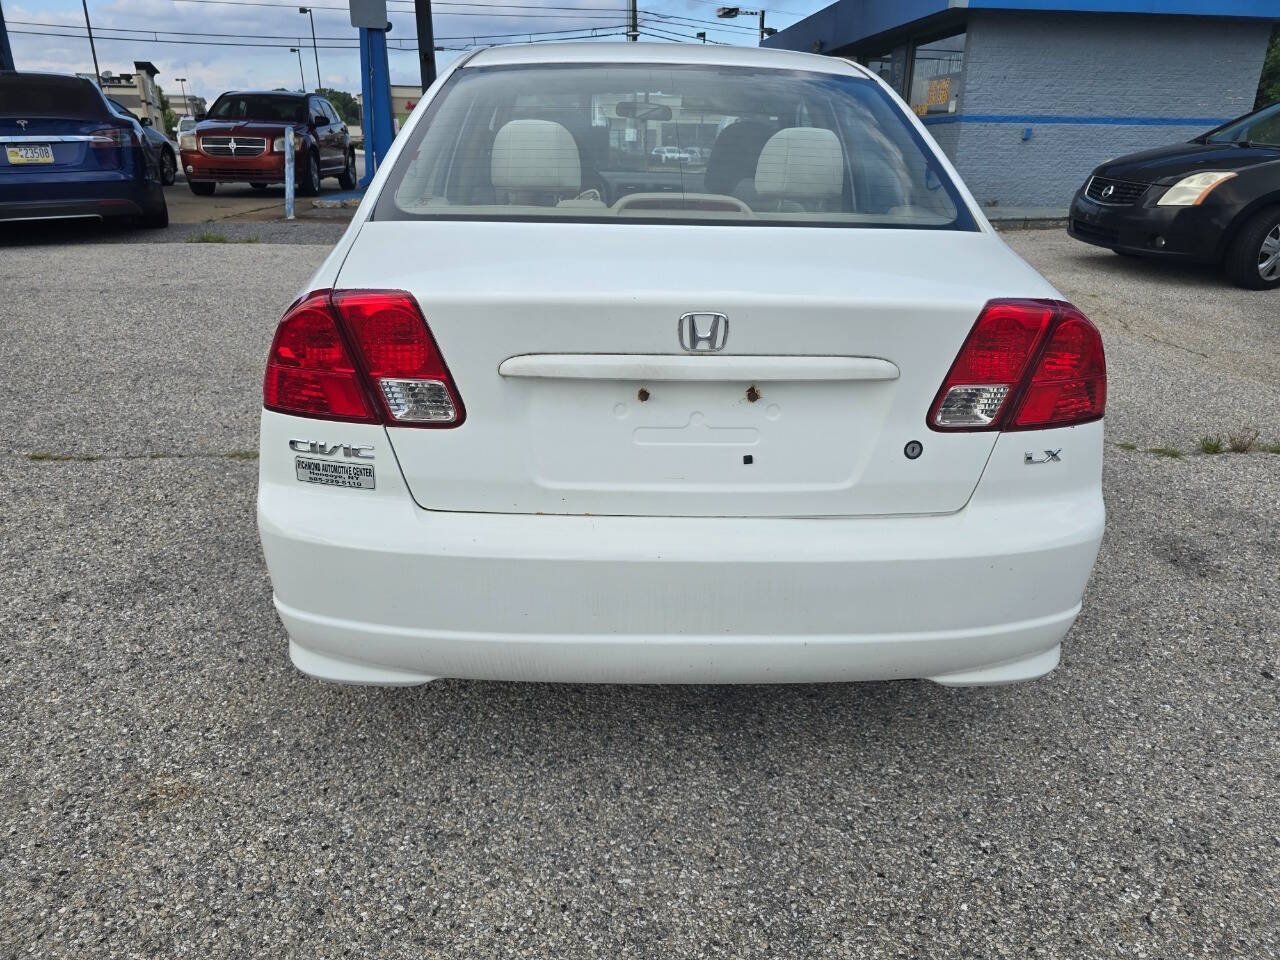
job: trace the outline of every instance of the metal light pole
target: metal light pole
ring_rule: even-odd
[[[731,19],[741,16],[759,16],[759,39],[762,43],[765,37],[777,32],[773,29],[765,27],[765,9],[755,10],[748,10],[735,7],[719,7],[716,12],[717,17],[723,19]]]
[[[98,85],[101,89],[101,77],[98,62],[96,55],[96,49],[93,37],[87,5],[87,0],[82,0],[82,5],[86,23],[86,29],[93,59],[95,77]]]
[[[300,48],[289,48],[291,53],[292,52],[296,53],[298,57],[298,62],[301,84],[300,90],[305,93],[306,87],[301,58]]]
[[[317,91],[319,91],[322,85],[318,56],[318,50],[314,25],[314,18],[312,8],[303,6],[298,7],[300,14],[304,13],[308,15],[310,19],[311,30],[313,42],[313,52],[315,56],[315,63],[317,78]]]
[[[175,77],[174,80],[180,83],[183,97],[183,109],[184,115],[192,115],[193,111],[191,110],[190,101],[187,95],[185,87],[186,77]]]

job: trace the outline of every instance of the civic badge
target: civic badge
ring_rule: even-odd
[[[680,346],[688,353],[718,352],[723,349],[727,341],[729,321],[725,314],[710,312],[691,312],[681,316],[678,323],[678,334]]]

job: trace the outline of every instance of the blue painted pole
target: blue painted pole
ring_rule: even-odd
[[[363,109],[361,121],[365,153],[365,174],[359,186],[367,187],[390,148],[394,135],[389,69],[385,30],[359,28],[362,87],[362,103]]]

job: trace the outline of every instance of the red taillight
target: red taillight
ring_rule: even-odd
[[[269,409],[291,414],[363,422],[376,422],[362,382],[343,340],[329,302],[328,292],[321,291],[307,296],[290,308],[278,326],[269,355],[264,385],[264,405]]]
[[[133,128],[112,126],[91,130],[89,144],[93,149],[114,150],[132,147],[138,143]]]
[[[264,385],[264,406],[280,412],[328,419],[410,426],[449,427],[462,423],[464,411],[453,380],[416,304],[409,294],[398,291],[320,291],[303,298],[284,315],[273,342]]]
[[[1106,400],[1106,375],[1104,351],[1099,333],[1090,321],[1072,307],[1066,306],[1040,358],[1011,420],[1009,429],[1037,429],[1061,426],[1098,419],[1104,414]]]
[[[1105,364],[1101,339],[1097,330],[1074,306],[1056,301],[1024,300],[993,300],[985,306],[941,386],[928,415],[928,427],[939,431],[962,431],[1040,429],[1083,423],[1103,417],[1106,395]]]

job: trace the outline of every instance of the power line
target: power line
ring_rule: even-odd
[[[758,31],[757,27],[748,27],[724,21],[709,20],[694,18],[676,14],[669,14],[657,11],[641,10],[640,14],[672,21],[687,21],[686,25],[708,25],[718,30],[743,32],[757,35]]]
[[[618,32],[598,32],[623,30],[627,24],[611,24],[597,27],[565,28],[558,30],[531,31],[497,34],[485,34],[479,33],[436,37],[442,41],[473,40],[472,46],[487,46],[476,42],[482,39],[493,40],[528,37],[530,42],[548,42],[593,39],[598,37],[619,35]],[[103,37],[99,38],[108,41],[286,49],[293,46],[299,46],[299,42],[287,37],[264,37],[261,39],[284,39],[282,43],[247,42],[243,40],[199,40],[167,39],[156,37]],[[86,34],[82,32],[52,32],[20,29],[8,31],[17,34],[85,40]],[[389,38],[388,50],[412,52],[417,50],[416,38]],[[359,50],[358,43],[323,43],[315,45],[320,49]],[[158,31],[162,33],[190,36],[213,36],[239,38],[255,36],[246,34],[202,34],[173,31]],[[84,30],[68,25],[64,30]],[[316,38],[330,40],[343,38]],[[564,37],[563,34],[578,34]]]

